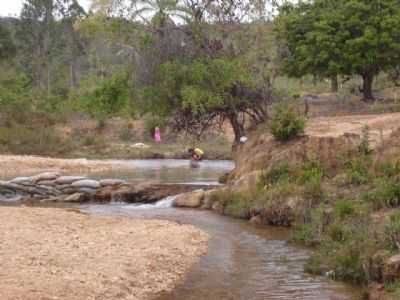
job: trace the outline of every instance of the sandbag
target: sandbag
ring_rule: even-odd
[[[103,179],[105,180],[100,180],[100,184],[102,187],[111,186],[115,186],[122,185],[128,183],[124,180],[114,179]]]
[[[32,177],[18,177],[16,178],[15,178],[9,181],[10,183],[17,184],[32,184],[33,180],[32,181]]]
[[[49,181],[54,180],[61,176],[61,174],[57,172],[45,172],[32,177],[32,178],[35,183],[42,181]]]
[[[82,180],[74,182],[71,185],[71,187],[78,188],[89,188],[96,189],[100,187],[100,183],[99,182],[95,180],[85,179],[86,180]]]
[[[72,184],[74,182],[83,180],[87,179],[85,177],[77,176],[60,176],[62,177],[58,177],[55,181],[57,184],[62,185]]]

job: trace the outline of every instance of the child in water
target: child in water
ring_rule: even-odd
[[[204,151],[202,149],[198,148],[191,148],[187,151],[190,153],[192,160],[196,161],[200,161],[202,160],[204,155]]]

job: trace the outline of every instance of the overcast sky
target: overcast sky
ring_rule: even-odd
[[[23,1],[24,0],[0,0],[0,15],[3,16],[18,16],[20,13]],[[86,9],[88,9],[90,1],[92,0],[78,0],[79,3]]]

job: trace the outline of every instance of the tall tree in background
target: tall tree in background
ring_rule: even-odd
[[[36,86],[44,90],[49,94],[51,90],[51,71],[52,49],[55,33],[55,4],[53,0],[24,0],[21,16],[20,27],[18,31],[18,36],[21,43],[20,46],[21,51],[25,57],[23,64],[27,72],[31,74],[32,79]]]
[[[65,40],[66,48],[68,49],[66,55],[66,60],[69,66],[69,84],[71,90],[78,87],[79,81],[79,62],[81,58],[85,51],[84,45],[81,37],[77,31],[74,27],[77,22],[86,16],[84,9],[80,6],[77,0],[59,0],[59,10],[62,17],[62,23],[64,31]]]
[[[397,0],[317,0],[308,2],[301,1],[297,4],[287,4],[282,7],[277,22],[277,28],[279,35],[285,46],[284,59],[285,70],[290,76],[300,77],[306,74],[310,74],[320,77],[332,77],[338,74],[349,75],[360,75],[363,80],[362,92],[366,101],[373,99],[372,87],[375,78],[380,72],[389,70],[400,63],[400,34],[398,30],[400,26],[400,6]]]
[[[12,58],[16,55],[16,48],[13,40],[10,33],[5,26],[1,25],[0,26],[0,61],[3,61]]]

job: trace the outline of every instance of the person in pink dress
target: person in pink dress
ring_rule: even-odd
[[[156,143],[160,143],[161,141],[161,135],[159,127],[155,127],[154,138],[154,139]]]

